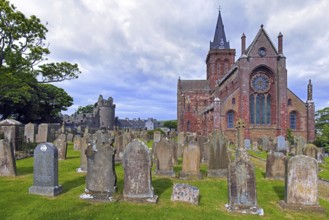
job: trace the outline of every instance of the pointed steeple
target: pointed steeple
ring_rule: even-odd
[[[230,49],[229,43],[226,39],[223,22],[222,19],[220,9],[219,11],[218,18],[215,32],[213,42],[210,42],[210,49]]]

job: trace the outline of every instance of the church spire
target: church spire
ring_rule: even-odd
[[[220,9],[219,11],[218,18],[216,28],[214,37],[213,42],[210,42],[210,49],[230,49],[229,43],[226,39],[223,22],[222,19]]]

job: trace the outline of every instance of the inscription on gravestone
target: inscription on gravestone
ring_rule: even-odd
[[[199,190],[197,187],[186,184],[177,183],[173,186],[173,190],[171,198],[172,201],[179,201],[184,202],[191,203],[195,205],[198,205],[199,201]]]

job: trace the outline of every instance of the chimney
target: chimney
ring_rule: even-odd
[[[278,52],[279,54],[283,54],[283,36],[281,32],[280,32],[278,36]]]
[[[244,55],[245,54],[246,46],[246,37],[244,33],[243,34],[241,38],[241,55]]]

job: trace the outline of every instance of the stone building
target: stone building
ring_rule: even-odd
[[[246,48],[246,35],[244,33],[241,38],[241,56],[235,61],[236,50],[230,48],[230,44],[226,39],[224,28],[220,11],[213,40],[210,44],[210,48],[206,60],[207,71],[205,80],[186,80],[178,79],[177,98],[177,113],[178,131],[191,132],[206,135],[216,129],[223,131],[227,139],[235,141],[235,123],[239,117],[246,122],[245,138],[256,140],[263,136],[274,137],[286,134],[288,128],[292,129],[293,135],[302,136],[310,142],[315,139],[314,118],[314,103],[312,99],[312,85],[310,80],[308,86],[308,97],[305,103],[287,87],[287,79],[286,58],[283,52],[283,35],[279,33],[277,47],[273,44],[262,24],[252,43]]]
[[[115,109],[116,105],[114,104],[113,103],[113,98],[109,96],[108,100],[104,99],[102,95],[100,95],[97,102],[94,104],[93,113],[88,113],[74,114],[71,116],[65,115],[63,116],[63,120],[66,126],[70,126],[74,127],[81,126],[87,126],[90,128],[106,128],[113,129],[113,128],[115,124]]]

